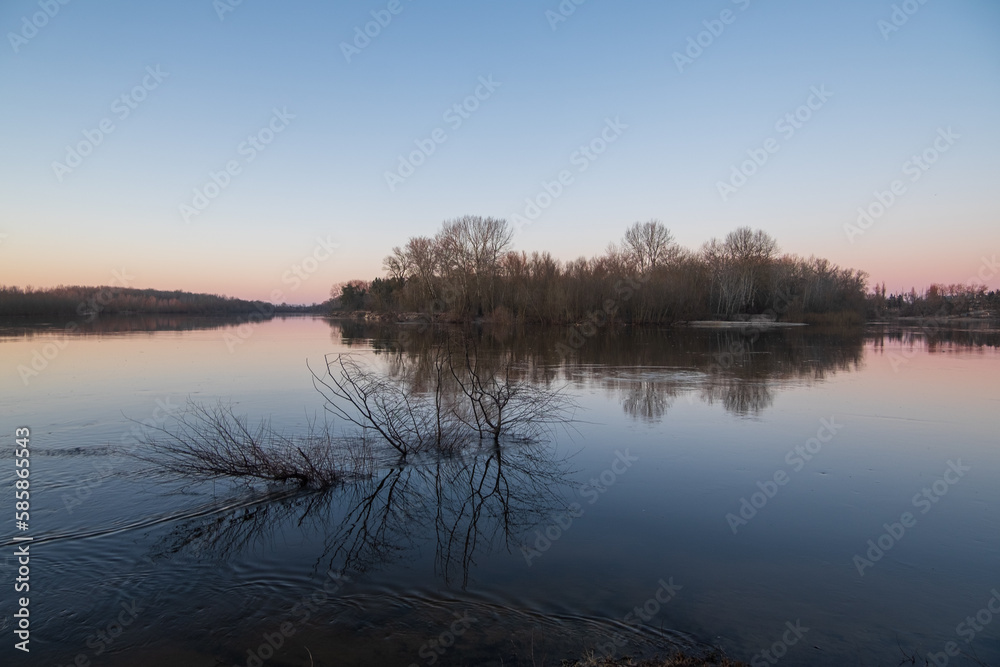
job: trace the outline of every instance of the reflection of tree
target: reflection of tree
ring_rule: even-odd
[[[646,421],[658,421],[664,416],[672,401],[674,393],[670,387],[663,387],[661,383],[649,380],[640,380],[632,383],[628,390],[624,394],[621,402],[626,413]]]
[[[924,344],[928,353],[932,354],[941,352],[1000,347],[1000,329],[996,328],[995,324],[988,321],[956,322],[952,320],[928,318],[924,320],[919,320],[911,326],[892,325],[879,327],[869,334],[876,347],[883,348],[887,342],[911,348]]]
[[[632,417],[648,422],[656,422],[662,419],[678,395],[682,392],[689,381],[688,374],[646,369],[630,372],[617,368],[614,372],[598,379],[606,390],[617,395],[624,411]]]
[[[774,400],[774,394],[767,382],[728,377],[722,378],[710,378],[700,393],[701,398],[708,404],[721,403],[727,411],[739,416],[759,415],[765,409],[771,406]]]
[[[784,386],[822,382],[832,373],[850,372],[862,364],[864,330],[831,330],[800,328],[763,331],[752,329],[702,330],[635,327],[625,329],[609,327],[590,338],[570,357],[561,356],[556,345],[566,340],[566,328],[525,328],[482,328],[473,332],[481,351],[507,359],[519,380],[547,387],[559,381],[600,386],[616,394],[626,414],[645,421],[661,421],[677,397],[686,394],[710,403],[719,402],[726,410],[741,416],[756,416],[772,405],[777,391]],[[413,325],[394,326],[381,324],[368,326],[355,322],[343,327],[332,321],[333,335],[342,344],[370,344],[385,365],[389,375],[417,387],[429,385],[436,351],[447,344],[450,328]]]
[[[549,446],[536,442],[507,442],[504,446],[486,445],[461,455],[439,455],[423,457],[407,464],[382,470],[372,477],[323,491],[273,494],[241,507],[186,521],[171,533],[157,549],[162,556],[184,551],[211,552],[223,557],[254,548],[267,548],[285,527],[321,534],[323,547],[316,561],[317,569],[324,562],[337,571],[361,573],[405,556],[424,540],[435,539],[435,570],[448,582],[460,580],[464,588],[478,555],[512,547],[523,532],[557,509],[564,509],[563,494],[569,484],[566,460],[555,458]]]

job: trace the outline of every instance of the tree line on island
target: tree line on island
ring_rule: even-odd
[[[372,311],[387,316],[403,313],[419,313],[456,321],[480,318],[500,322],[568,323],[594,319],[640,324],[658,324],[706,319],[737,320],[757,315],[787,321],[846,324],[887,317],[983,315],[1000,312],[1000,292],[973,285],[932,285],[925,293],[887,294],[884,283],[869,293],[867,272],[837,266],[825,259],[781,253],[776,240],[764,231],[741,226],[720,239],[712,238],[695,251],[681,246],[661,221],[636,222],[618,243],[611,243],[601,255],[562,262],[547,252],[528,252],[512,250],[513,228],[503,219],[467,216],[446,222],[434,236],[416,236],[394,249],[383,261],[384,276],[371,281],[355,280],[335,286],[331,292],[335,309],[343,311]]]
[[[735,319],[763,313],[783,320],[863,322],[867,306],[867,273],[830,264],[826,259],[780,254],[776,241],[765,232],[741,226],[722,239],[712,239],[695,252],[679,245],[667,227],[655,220],[632,225],[619,243],[611,243],[602,255],[562,262],[545,253],[512,250],[513,229],[502,219],[468,216],[444,223],[437,235],[411,237],[404,246],[394,248],[383,262],[385,276],[370,281],[352,281],[334,288],[333,295],[342,310],[369,310],[385,314],[405,312],[433,313],[447,319],[485,318],[501,322],[567,323],[581,321],[600,311],[607,320],[632,323],[665,323],[703,319]]]

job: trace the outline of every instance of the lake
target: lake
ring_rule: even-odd
[[[985,327],[955,331],[889,328],[752,331],[666,328],[597,329],[572,337],[569,329],[478,330],[473,333],[482,355],[508,355],[520,380],[559,392],[573,403],[572,419],[531,442],[475,443],[456,455],[381,460],[372,475],[318,494],[287,487],[187,479],[154,471],[121,449],[141,453],[151,428],[168,428],[189,402],[231,405],[234,412],[294,436],[329,418],[309,370],[324,369],[324,355],[350,353],[385,375],[417,385],[443,334],[417,325],[377,325],[300,316],[242,325],[227,320],[151,317],[101,320],[66,331],[60,323],[0,323],[3,485],[14,487],[14,429],[30,428],[30,551],[30,662],[13,648],[16,563],[13,521],[1,554],[6,664],[183,665],[554,665],[587,652],[639,655],[716,647],[755,665],[898,665],[906,654],[947,664],[1000,664],[1000,332]]]

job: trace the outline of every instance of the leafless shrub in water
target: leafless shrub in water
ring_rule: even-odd
[[[275,482],[293,482],[305,487],[327,488],[348,479],[369,475],[375,465],[365,442],[351,439],[334,439],[328,428],[318,428],[314,422],[305,436],[291,437],[276,431],[266,419],[252,426],[246,417],[235,415],[231,406],[220,404],[209,406],[189,401],[186,410],[174,425],[156,427],[134,455],[160,469],[193,479],[231,478]]]
[[[462,434],[456,430],[453,417],[445,404],[439,377],[433,392],[415,392],[402,385],[365,368],[349,355],[329,355],[325,358],[326,374],[321,376],[313,372],[313,384],[326,400],[326,409],[341,419],[361,429],[362,437],[366,440],[373,432],[404,457],[409,453],[433,448],[442,451],[452,451],[460,447]]]
[[[498,445],[503,436],[521,439],[535,439],[548,428],[568,421],[571,404],[560,391],[541,387],[513,377],[515,370],[508,355],[496,361],[483,359],[466,337],[460,350],[451,344],[436,353],[433,362],[431,388],[419,391],[403,382],[390,380],[362,366],[350,355],[328,355],[325,359],[326,371],[322,376],[313,371],[313,384],[326,399],[328,411],[359,428],[363,435],[376,434],[402,456],[421,451],[457,452],[469,443],[488,438]]]
[[[462,411],[456,411],[455,418],[476,432],[481,440],[488,435],[496,444],[504,434],[527,439],[537,438],[546,428],[569,422],[570,403],[560,391],[540,387],[530,382],[512,378],[514,367],[509,352],[491,365],[483,361],[473,343],[468,339],[463,339],[463,350],[454,352],[449,344],[449,368],[456,383],[467,400],[471,419]]]

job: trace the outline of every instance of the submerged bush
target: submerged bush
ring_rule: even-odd
[[[571,404],[561,392],[513,378],[513,362],[508,354],[498,359],[482,358],[467,337],[459,348],[451,340],[446,347],[436,350],[432,359],[430,386],[418,389],[414,383],[389,379],[363,366],[350,355],[330,355],[325,358],[326,372],[322,375],[313,374],[314,385],[324,397],[330,412],[360,429],[363,437],[374,433],[404,457],[410,453],[430,450],[456,452],[472,442],[489,438],[497,445],[503,437],[534,439],[554,425],[567,422]]]
[[[134,455],[162,470],[193,479],[229,478],[273,482],[292,482],[316,488],[328,488],[347,479],[369,476],[373,469],[373,459],[366,443],[348,438],[334,438],[327,426],[320,430],[313,422],[305,436],[287,436],[274,430],[269,421],[263,420],[252,426],[247,417],[236,415],[231,406],[220,404],[209,406],[189,401],[187,409],[172,427],[158,427],[145,438],[145,447]]]

